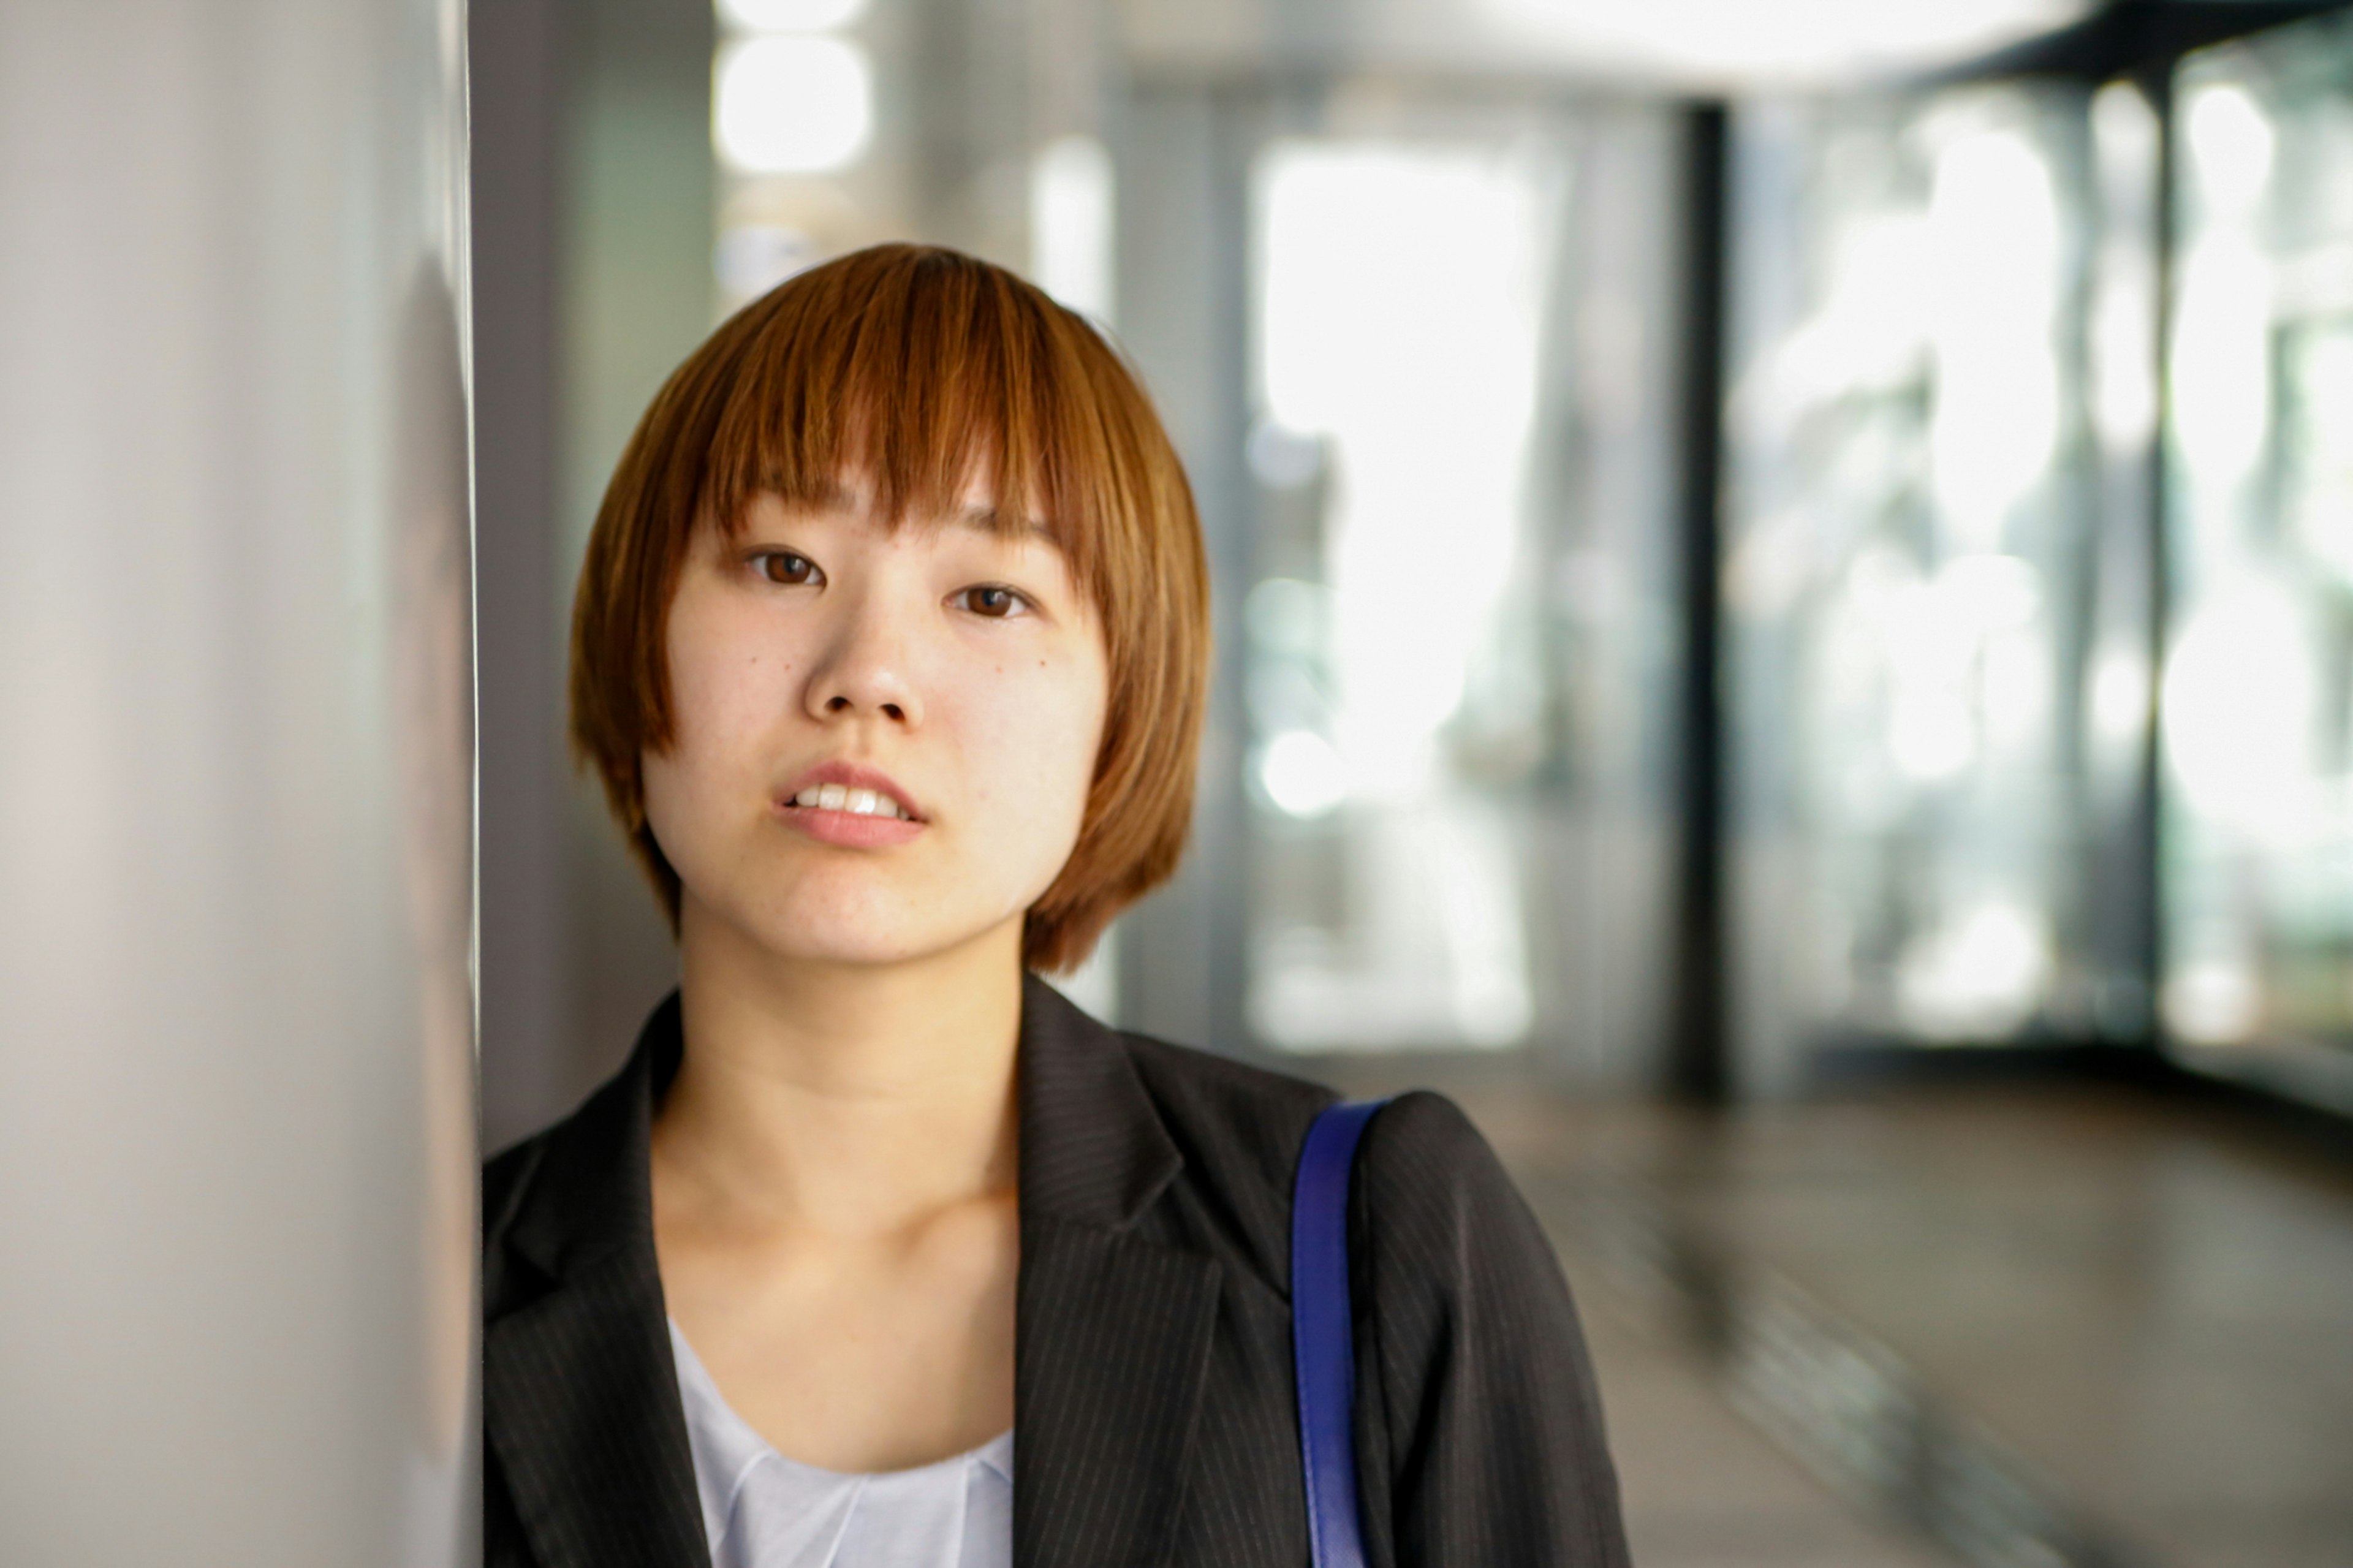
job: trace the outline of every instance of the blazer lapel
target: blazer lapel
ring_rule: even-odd
[[[1025,983],[1019,1055],[1021,1258],[1017,1298],[1015,1552],[1016,1568],[1156,1568],[1176,1549],[1223,1277],[1215,1259],[1145,1236],[1141,1222],[1184,1163],[1117,1037],[1033,977]],[[498,1315],[486,1328],[484,1398],[486,1432],[543,1568],[699,1568],[709,1562],[653,1246],[648,1155],[652,1106],[678,1060],[680,1026],[674,995],[649,1021],[628,1066],[551,1142],[506,1237],[508,1249],[548,1281],[547,1289]]]
[[[675,1068],[680,1045],[675,995],[650,1018],[628,1065],[552,1141],[508,1235],[508,1248],[552,1283],[544,1291],[493,1320],[485,1329],[484,1427],[543,1568],[706,1568],[710,1561],[671,1352],[652,1231],[648,1158],[652,1103]]]
[[[1139,1236],[1137,1223],[1183,1165],[1117,1036],[1078,1011],[1048,986],[1031,978],[1025,990],[1020,1051],[1021,1253],[1017,1306],[1015,1552],[1016,1568],[1148,1568],[1166,1562],[1176,1543],[1221,1286],[1221,1268],[1212,1258]]]

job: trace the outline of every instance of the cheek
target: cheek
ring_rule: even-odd
[[[1029,671],[1028,679],[994,681],[967,706],[973,727],[965,738],[965,755],[975,763],[998,820],[1019,824],[1027,840],[1065,855],[1078,837],[1095,766],[1104,712],[1104,683],[1098,671],[1051,667]]]
[[[672,735],[666,752],[648,754],[643,763],[649,814],[658,794],[673,801],[733,786],[746,768],[757,769],[765,753],[760,742],[788,700],[793,659],[754,627],[731,626],[710,607],[682,595],[674,611],[667,642]]]
[[[1099,756],[1105,710],[1105,684],[1100,670],[1082,671],[1057,694],[1059,700],[1050,705],[1045,733],[1040,739],[1041,757],[1053,782],[1050,793],[1057,807],[1058,842],[1065,857],[1080,836]]]
[[[786,627],[769,623],[721,597],[715,605],[692,606],[701,613],[674,618],[668,643],[674,729],[683,743],[698,747],[735,740],[765,729],[789,706],[791,679],[797,658]]]

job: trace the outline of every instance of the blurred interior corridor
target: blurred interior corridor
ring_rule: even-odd
[[[1582,1305],[1602,1381],[1637,1562],[1651,1568],[1729,1564],[2109,1563],[2185,1568],[2316,1568],[2343,1563],[2353,1533],[2353,1180],[2343,1135],[2237,1104],[2216,1106],[2144,1085],[2066,1079],[1868,1077],[1803,1103],[1725,1113],[1567,1097],[1469,1075],[1454,1090],[1493,1140],[1559,1247]],[[1352,1090],[1377,1093],[1448,1076],[1358,1062],[1342,1079]]]
[[[947,242],[1024,269],[1133,356],[1186,457],[1213,558],[1219,662],[1190,858],[1065,989],[1120,1025],[1374,1092],[1422,1084],[1454,1093],[1489,1131],[1558,1244],[1586,1312],[1643,1568],[2323,1568],[2353,1552],[2353,21],[2338,5],[2068,4],[1766,7],[1261,3],[1219,6],[1080,0],[478,0],[473,16],[482,654],[483,1118],[489,1148],[544,1122],[607,1071],[673,973],[667,936],[557,741],[564,605],[604,474],[659,377],[719,318],[803,267],[884,237]]]

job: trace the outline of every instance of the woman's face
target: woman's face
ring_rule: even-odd
[[[789,507],[771,495],[755,500],[733,539],[701,526],[670,611],[667,643],[675,727],[670,748],[642,757],[645,805],[653,834],[681,879],[685,926],[715,918],[781,958],[887,964],[941,952],[1016,922],[1059,875],[1079,836],[1103,728],[1109,673],[1098,621],[1043,530],[1008,539],[989,531],[990,490],[972,486],[956,518],[913,517],[891,533],[870,512],[860,486],[823,505]]]

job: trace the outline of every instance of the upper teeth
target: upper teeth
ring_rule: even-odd
[[[879,816],[912,820],[908,813],[891,796],[863,788],[851,789],[834,783],[807,787],[796,795],[794,804],[798,806],[846,812],[852,815]]]

